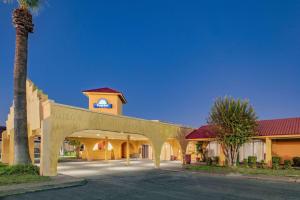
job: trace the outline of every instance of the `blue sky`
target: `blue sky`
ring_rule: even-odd
[[[260,119],[291,117],[300,116],[300,0],[280,1],[275,0],[231,1],[227,0],[201,1],[178,1],[170,0],[136,1],[113,0],[109,1],[93,0],[88,2],[67,0],[48,0],[34,17],[35,33],[30,35],[29,50],[29,76],[35,84],[57,102],[87,108],[87,98],[81,94],[81,90],[102,87],[111,87],[123,92],[129,102],[124,108],[124,114],[149,119],[156,119],[189,125],[196,127],[205,123],[211,106],[215,98],[219,96],[230,95],[236,98],[247,98],[255,108]],[[13,66],[15,34],[11,21],[11,11],[17,5],[1,3],[0,11],[0,124],[4,124],[12,101],[13,85]]]

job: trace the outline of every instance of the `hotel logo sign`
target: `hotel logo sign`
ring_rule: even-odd
[[[94,104],[94,108],[106,108],[111,109],[112,108],[112,104],[109,104],[107,100],[108,99],[100,98],[98,102]]]

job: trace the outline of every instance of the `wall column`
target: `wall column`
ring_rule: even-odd
[[[5,130],[2,134],[2,146],[1,150],[2,148],[1,157],[1,162],[7,164],[9,163],[9,145],[10,141],[8,135],[6,131]]]
[[[152,142],[153,153],[154,157],[153,160],[154,158],[154,162],[155,168],[160,168],[160,159],[161,151],[163,144],[163,142],[156,143]]]
[[[226,160],[223,148],[222,149],[222,145],[220,145],[219,158],[219,164],[220,166],[224,166],[225,164],[225,160]]]
[[[34,154],[34,141],[35,137],[33,136],[32,136],[28,137],[29,152],[32,163],[33,165],[35,163]]]
[[[126,151],[126,157],[127,163],[125,164],[129,165],[130,163],[130,135],[127,136]]]
[[[108,137],[105,137],[105,161],[109,160],[108,159]]]
[[[93,148],[95,144],[88,141],[86,142],[84,142],[85,147],[86,157],[87,161],[92,161],[94,159],[93,156]]]
[[[53,131],[51,125],[51,121],[48,117],[48,119],[42,121],[41,143],[41,147],[40,168],[40,174],[43,176],[56,176],[57,174],[57,166],[59,154],[60,145],[61,145],[64,139],[64,137],[60,134]]]
[[[10,131],[9,147],[9,165],[13,165],[14,163],[14,129]]]
[[[266,149],[266,156],[265,160],[266,164],[270,167],[272,166],[272,140],[270,138],[266,138],[266,143],[265,141]]]

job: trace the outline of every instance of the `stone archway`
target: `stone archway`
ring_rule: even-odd
[[[51,176],[56,175],[58,157],[60,146],[59,144],[65,139],[60,133],[56,133],[59,135],[55,136],[52,136],[52,138],[55,138],[55,141],[50,141],[42,136],[42,144],[41,169],[41,174],[44,175]],[[97,142],[95,144],[95,141],[84,138],[79,139],[85,147],[85,151],[87,152],[87,160],[90,161],[92,160],[91,157],[94,157],[93,152],[93,148]],[[153,152],[157,152],[157,154],[160,154],[161,149],[163,142],[159,143],[157,142],[154,146],[152,141],[152,140],[149,139],[149,143],[154,147]],[[154,161],[155,167],[159,167],[160,161],[160,157],[155,154],[154,155]],[[67,138],[68,137],[72,137],[73,133],[72,133],[65,137]],[[129,143],[130,148],[133,149],[133,147],[132,143]],[[119,146],[122,146],[122,143],[119,143]],[[125,143],[126,144],[128,142],[123,142],[123,144]],[[51,150],[47,148],[51,147]],[[48,169],[45,167],[49,167]],[[81,131],[76,131],[79,132]],[[50,170],[50,175],[49,173]]]

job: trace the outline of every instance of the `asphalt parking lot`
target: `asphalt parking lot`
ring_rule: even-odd
[[[45,191],[14,196],[6,197],[7,200],[18,199],[28,199],[32,200],[37,199],[49,200],[58,199],[70,199],[75,200],[79,199],[100,200],[123,199],[121,200],[146,199],[161,200],[170,199],[243,199],[270,199],[274,200],[281,199],[300,199],[300,183],[294,183],[274,182],[245,179],[238,177],[213,176],[186,172],[178,172],[166,170],[167,169],[175,169],[180,167],[179,163],[172,163],[168,162],[162,163],[162,169],[153,169],[152,163],[147,161],[137,161],[128,167],[122,161],[110,162],[94,162],[60,163],[58,172],[88,179],[88,183],[84,186]]]

